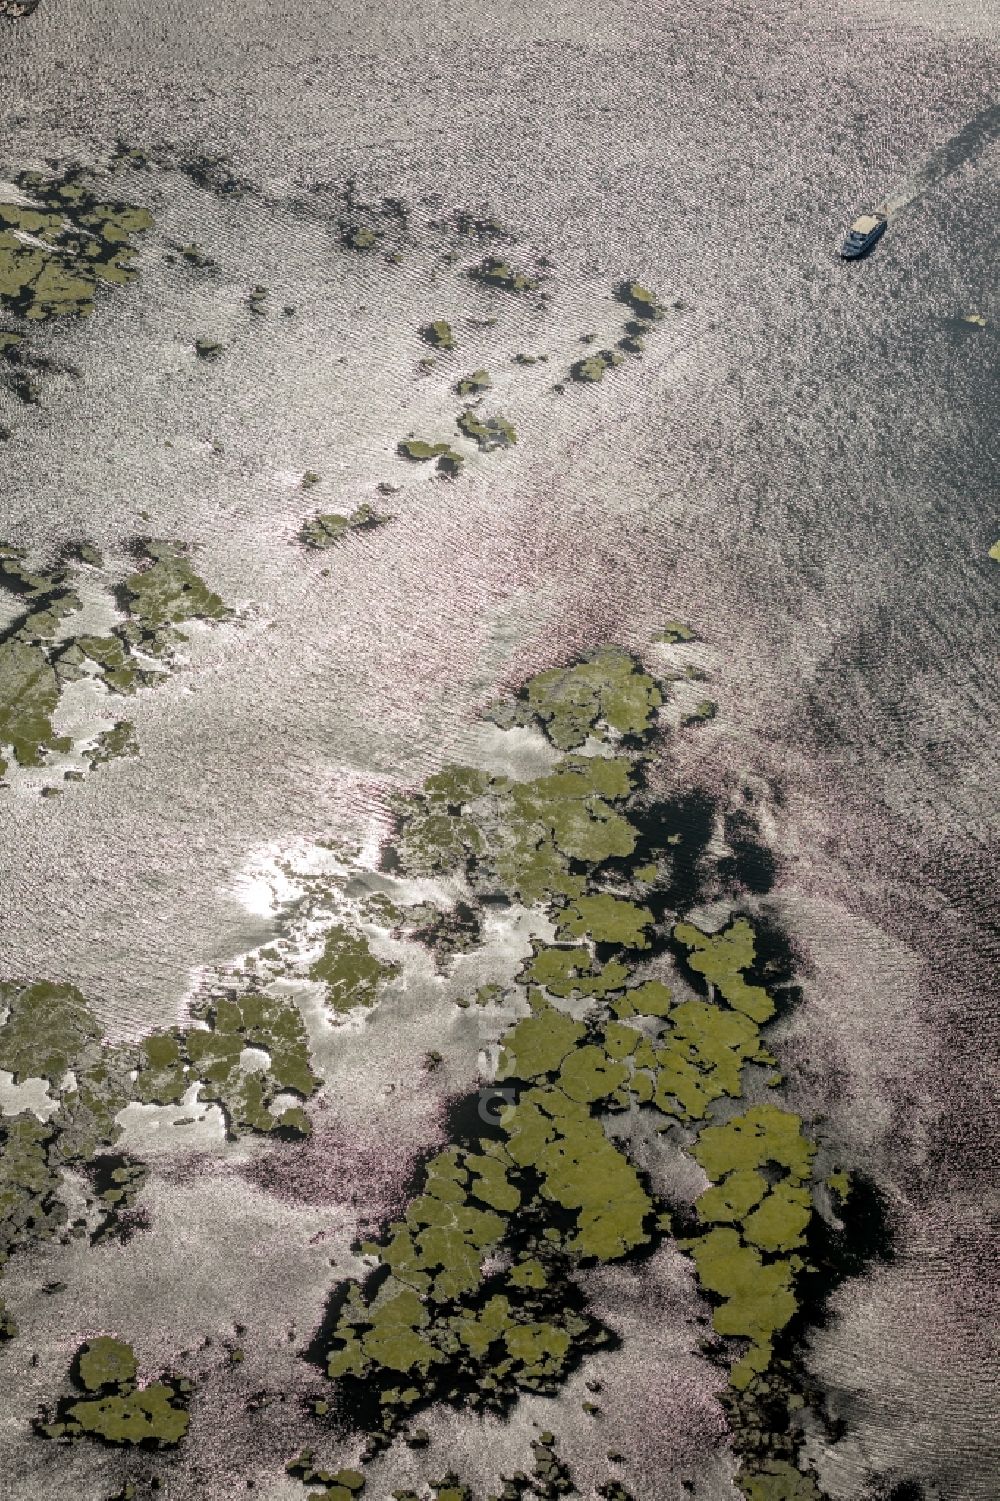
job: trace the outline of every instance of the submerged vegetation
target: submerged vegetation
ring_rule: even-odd
[[[512,424],[503,417],[497,416],[483,419],[470,408],[458,416],[457,425],[463,435],[474,440],[480,449],[486,452],[496,449],[509,447],[518,441]]]
[[[349,532],[357,530],[371,530],[391,519],[388,515],[377,512],[370,503],[364,502],[348,515],[337,513],[319,513],[305,523],[300,534],[301,540],[314,549],[325,549],[342,540]]]
[[[35,1429],[45,1438],[69,1440],[87,1436],[114,1445],[140,1445],[166,1449],[179,1443],[188,1430],[187,1402],[193,1387],[188,1379],[167,1375],[142,1387],[137,1380],[137,1363],[131,1345],[104,1335],[85,1343],[77,1353],[72,1372],[74,1383],[83,1392],[63,1398],[54,1419],[39,1418]]]
[[[679,869],[710,868],[708,833],[687,832],[644,788],[665,689],[630,653],[609,646],[574,664],[537,673],[513,700],[491,710],[495,723],[540,731],[559,757],[545,773],[520,780],[467,766],[447,766],[395,802],[395,827],[381,860],[405,878],[444,877],[466,889],[466,944],[483,942],[477,908],[500,900],[533,906],[555,939],[537,937],[512,986],[482,985],[475,1002],[515,1015],[502,1038],[490,1109],[428,1161],[402,1215],[356,1247],[373,1269],[336,1287],[311,1351],[335,1385],[334,1398],[315,1407],[365,1432],[368,1459],[388,1449],[426,1405],[442,1401],[504,1411],[524,1392],[556,1394],[571,1371],[618,1338],[589,1312],[578,1270],[646,1254],[671,1233],[690,1258],[730,1368],[726,1408],[747,1501],[819,1501],[821,1492],[803,1457],[800,1417],[814,1402],[796,1353],[838,1222],[822,1220],[853,1191],[794,1113],[783,1106],[766,1031],[780,1003],[761,966],[757,926],[745,913],[707,929],[687,916],[699,889],[677,880]],[[274,950],[274,963],[238,994],[212,994],[194,1006],[191,1023],[110,1049],[84,998],[70,986],[3,986],[0,1063],[17,1081],[44,1079],[58,1106],[46,1122],[27,1113],[3,1119],[3,1255],[45,1238],[98,1237],[141,1221],[145,1166],[116,1155],[117,1115],[130,1101],[163,1107],[218,1104],[228,1132],[300,1137],[310,1130],[304,1103],[320,1088],[298,1005],[259,986],[291,970]],[[187,1429],[186,1392],[173,1376],[138,1387],[131,1348],[105,1336],[84,1346],[73,1372],[83,1395],[65,1398],[38,1431],[62,1440],[92,1435],[111,1443],[175,1444]],[[318,984],[331,1017],[374,1007],[399,966],[377,956],[356,924],[329,922],[301,977]],[[631,1158],[626,1120],[644,1111],[703,1169],[708,1184],[691,1205],[662,1202]],[[325,1497],[358,1494],[364,1474],[320,1466],[306,1452],[287,1468]],[[426,898],[411,910],[379,897],[371,910],[428,944],[439,938]],[[130,587],[150,626],[191,607],[190,590]],[[533,1492],[560,1495],[569,1474],[543,1436]],[[62,1172],[75,1165],[93,1186],[87,1208],[71,1218],[61,1195]],[[468,1494],[456,1476],[447,1475],[437,1494]],[[612,1476],[599,1494],[616,1498],[630,1493]],[[688,627],[665,628],[682,645]]]
[[[555,1392],[572,1368],[613,1336],[589,1315],[573,1275],[585,1263],[620,1260],[652,1248],[673,1226],[712,1305],[716,1335],[732,1343],[730,1418],[740,1466],[736,1480],[750,1501],[807,1501],[821,1493],[801,1459],[794,1414],[805,1405],[793,1331],[805,1315],[804,1284],[828,1185],[816,1177],[817,1147],[799,1117],[774,1099],[774,1060],[763,1035],[778,1003],[759,977],[756,929],[745,915],[706,932],[669,905],[674,835],[650,849],[643,766],[663,695],[658,683],[628,653],[610,647],[573,666],[540,673],[494,719],[540,728],[563,757],[547,774],[523,782],[465,767],[446,767],[397,807],[397,829],[385,858],[408,874],[461,876],[474,897],[538,903],[556,928],[556,942],[537,941],[508,1001],[523,1014],[506,1032],[496,1080],[504,1086],[494,1129],[460,1138],[428,1162],[420,1191],[381,1237],[358,1248],[378,1261],[368,1277],[339,1286],[315,1351],[368,1435],[369,1455],[384,1449],[420,1406],[442,1400],[503,1409],[523,1391]],[[609,1124],[623,1112],[652,1110],[705,1172],[710,1184],[690,1209],[658,1202]],[[765,1099],[743,1105],[745,1077],[752,1068],[773,1078]],[[671,639],[687,639],[688,628],[672,627]]]
[[[313,1411],[365,1436],[371,1458],[405,1432],[412,1449],[427,1441],[407,1425],[428,1403],[445,1402],[504,1412],[524,1393],[556,1393],[587,1357],[617,1340],[588,1309],[581,1269],[646,1256],[668,1235],[684,1250],[712,1311],[713,1355],[728,1364],[727,1408],[741,1491],[751,1501],[818,1501],[822,1493],[805,1457],[801,1415],[813,1401],[799,1358],[800,1340],[836,1270],[827,1255],[840,1230],[834,1215],[855,1190],[799,1116],[785,1107],[766,1032],[784,998],[765,962],[760,919],[736,906],[710,923],[698,911],[705,888],[718,899],[722,861],[709,852],[710,815],[700,833],[648,790],[666,684],[627,651],[610,645],[577,662],[539,672],[488,718],[544,737],[552,765],[523,779],[450,764],[395,800],[379,871],[463,894],[449,901],[426,893],[402,908],[380,895],[365,909],[432,951],[442,970],[455,953],[483,947],[487,909],[527,907],[536,936],[514,982],[479,984],[473,1003],[514,1017],[503,1033],[490,1112],[455,1100],[450,1143],[427,1160],[402,1212],[355,1248],[371,1270],[335,1285],[310,1352],[335,1388]],[[43,1080],[52,1113],[0,1116],[0,1262],[40,1241],[96,1240],[141,1226],[147,1166],[122,1154],[120,1114],[128,1106],[219,1110],[227,1137],[306,1138],[311,1130],[308,1102],[322,1087],[299,1004],[267,987],[272,978],[312,981],[322,999],[322,1022],[361,1027],[401,972],[355,921],[326,922],[299,968],[262,949],[257,976],[196,1001],[187,1024],[110,1045],[85,997],[70,985],[0,984],[0,1066],[17,1084]],[[185,638],[179,625],[232,617],[177,543],[146,540],[113,595],[122,618],[103,635],[71,632],[77,567],[105,567],[87,545],[52,569],[34,570],[18,548],[0,548],[0,583],[24,606],[0,637],[0,744],[20,767],[38,767],[75,747],[53,725],[64,685],[87,677],[122,697],[163,680]],[[37,208],[0,203],[0,304],[23,320],[90,313],[99,283],[131,280],[132,237],[152,223],[144,210],[98,201],[79,174],[20,181]],[[35,1425],[46,1438],[169,1448],[186,1435],[191,1383],[168,1372],[142,1386],[132,1346],[105,1334],[82,1344],[69,1374],[75,1390]],[[628,279],[612,295],[629,313],[622,336],[571,364],[573,380],[592,385],[642,352],[668,313],[656,293]],[[630,1130],[642,1114],[703,1171],[706,1185],[691,1204],[662,1201],[634,1159]],[[407,209],[387,199],[377,218],[348,187],[338,238],[346,250],[400,259]],[[493,380],[485,367],[456,378],[452,361],[449,393],[473,401],[455,419],[460,434],[484,453],[518,442],[511,423],[478,410]],[[567,1494],[574,1484],[551,1433],[533,1443],[534,1473],[504,1480],[503,1496]],[[320,1466],[306,1450],[286,1468],[325,1501],[352,1501],[366,1486],[361,1470]],[[303,524],[300,541],[319,549],[388,519],[364,503],[349,514],[319,513]],[[505,294],[538,293],[542,279],[493,254],[457,273]],[[454,478],[473,452],[411,435],[396,445],[400,457]],[[91,766],[138,750],[131,720],[117,719],[82,748]],[[24,401],[35,400],[20,329],[0,335],[11,386]],[[182,168],[207,191],[236,196],[247,187],[207,158]],[[479,242],[510,238],[498,225],[469,216],[448,226]],[[457,347],[452,325],[436,318],[419,331],[436,351]],[[467,1501],[471,1493],[451,1472],[432,1485],[438,1501]],[[695,639],[690,626],[669,621],[654,640],[672,647]],[[709,721],[719,708],[706,697],[680,718],[682,727]],[[605,1501],[632,1501],[613,1475],[596,1488]],[[0,1336],[15,1337],[16,1322],[0,1303]],[[223,346],[199,338],[196,355],[211,361]],[[267,289],[258,286],[247,305],[263,314]]]
[[[78,567],[103,568],[101,555],[84,543],[55,567],[41,570],[28,565],[23,549],[0,545],[0,586],[22,607],[0,636],[0,778],[8,771],[5,749],[20,767],[43,767],[52,756],[76,749],[71,739],[56,733],[53,721],[65,684],[86,679],[101,683],[109,694],[125,696],[162,681],[175,662],[178,647],[187,639],[177,626],[190,621],[223,621],[233,613],[203,582],[178,543],[147,540],[136,544],[138,566],[115,589],[109,586],[109,610],[116,594],[126,616],[105,635],[72,634],[71,619],[83,606],[75,586]],[[131,721],[121,719],[78,748],[91,767],[138,750]]]
[[[127,284],[138,275],[131,263],[137,251],[130,237],[152,227],[153,219],[146,209],[118,201],[102,200],[93,189],[89,175],[72,168],[61,175],[49,177],[37,172],[21,172],[16,181],[24,202],[0,201],[0,309],[33,322],[59,316],[87,316],[93,311],[99,284]]]
[[[74,987],[38,981],[28,984],[0,983],[0,1069],[11,1072],[15,1085],[29,1079],[44,1079],[57,1106],[44,1122],[27,1111],[0,1119],[0,1268],[14,1252],[43,1240],[99,1239],[135,1220],[136,1200],[145,1181],[145,1168],[114,1153],[122,1132],[116,1118],[129,1103],[219,1105],[230,1137],[247,1132],[302,1138],[311,1130],[303,1105],[321,1082],[312,1070],[304,1024],[294,1001],[253,992],[206,1001],[195,1007],[191,1026],[150,1034],[139,1043],[109,1045],[85,998]],[[67,1170],[90,1178],[86,1204],[71,1214],[64,1193]],[[12,1338],[17,1328],[0,1301],[0,1332]],[[245,1049],[253,1049],[265,1059],[248,1068],[244,1061]]]

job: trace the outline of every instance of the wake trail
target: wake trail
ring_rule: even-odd
[[[965,162],[969,160],[1000,133],[1000,104],[989,107],[973,118],[953,137],[927,159],[876,211],[890,218],[935,186]]]

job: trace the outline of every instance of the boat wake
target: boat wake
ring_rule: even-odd
[[[891,197],[877,207],[876,212],[891,218],[941,182],[960,166],[971,159],[1000,133],[1000,104],[989,107],[973,118],[953,137],[927,159],[922,165]]]

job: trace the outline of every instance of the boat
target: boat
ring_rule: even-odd
[[[843,259],[857,259],[866,255],[886,230],[887,226],[887,216],[876,211],[860,216],[850,227],[840,253]]]

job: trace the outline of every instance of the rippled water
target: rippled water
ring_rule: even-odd
[[[997,955],[987,898],[996,874],[996,499],[998,143],[987,131],[899,211],[871,259],[847,266],[835,256],[846,223],[914,179],[923,163],[995,102],[996,12],[970,5],[720,4],[383,7],[229,0],[211,8],[44,0],[34,16],[0,36],[8,126],[0,175],[129,143],[222,153],[261,192],[231,204],[168,172],[149,178],[158,234],[211,247],[223,270],[217,281],[186,279],[149,249],[138,286],[105,302],[92,322],[43,336],[81,380],[64,379],[1,449],[3,532],[41,553],[86,535],[115,557],[138,530],[197,542],[199,571],[246,619],[196,636],[190,669],[134,705],[142,758],[111,764],[58,800],[17,789],[2,800],[0,971],[73,980],[123,1032],[175,1018],[197,965],[223,961],[267,935],[267,920],[246,901],[245,873],[269,846],[384,827],[385,796],[473,743],[475,710],[535,669],[610,638],[641,648],[666,617],[691,619],[705,640],[721,716],[679,751],[667,777],[717,787],[742,778],[757,788],[780,863],[774,903],[804,959],[805,999],[786,1036],[791,1087],[884,1187],[899,1218],[899,1260],[844,1290],[813,1359],[856,1436],[820,1469],[832,1497],[854,1498],[866,1473],[936,1483],[949,1501],[992,1495],[980,1312],[991,1264],[977,1225],[992,1166],[986,1138],[985,983]],[[394,452],[398,436],[439,421],[440,393],[413,378],[415,324],[473,311],[472,293],[416,264],[390,280],[333,252],[331,185],[353,174],[362,191],[489,209],[555,262],[551,311],[484,336],[486,357],[532,344],[575,359],[580,334],[612,326],[611,284],[632,273],[683,304],[635,376],[553,397],[544,365],[515,372],[503,397],[521,441],[448,485],[416,479]],[[296,545],[305,468],[323,476],[317,504],[356,505],[383,479],[402,484],[392,524],[308,558]],[[257,281],[297,313],[248,331],[236,308]],[[210,369],[190,358],[191,340],[206,334],[227,343],[226,361]],[[278,1216],[261,1283],[280,1281],[284,1224]],[[697,1436],[711,1388],[703,1374],[685,1420]]]

